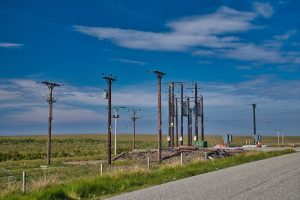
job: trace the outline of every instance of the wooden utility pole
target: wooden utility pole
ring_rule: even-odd
[[[171,90],[172,88],[171,95],[172,93],[171,98],[171,126],[172,124],[171,129],[171,147],[174,147],[174,123],[175,109],[175,105],[174,101],[175,103],[174,96],[174,88],[175,86],[173,81],[171,84]]]
[[[178,99],[176,96],[175,101],[175,118],[176,116],[175,120],[176,132],[176,145],[178,148],[178,141],[179,137],[178,132]]]
[[[196,141],[198,141],[198,92],[197,83],[194,84],[195,89],[193,90],[195,90],[194,105],[194,117],[195,133]]]
[[[161,79],[162,79],[165,74],[166,76],[166,74],[157,70],[153,71],[152,72],[156,75],[158,86],[158,162],[161,163],[162,159],[161,153],[162,147],[162,125],[161,108]]]
[[[192,116],[193,109],[191,108],[190,107],[189,114],[190,118],[189,116],[190,122],[190,146],[194,145],[193,144],[193,133],[192,135],[193,130],[192,126],[193,120],[193,114]]]
[[[181,127],[181,133],[180,131],[181,136],[181,140],[180,145],[183,146],[183,108],[184,110],[183,106],[184,108],[183,97],[183,82],[181,85],[181,117],[180,121]]]
[[[253,110],[253,124],[254,138],[254,146],[256,142],[256,115],[255,111],[256,107],[256,104],[252,104]]]
[[[53,103],[57,102],[56,101],[53,97],[53,91],[54,87],[58,86],[62,86],[63,85],[52,82],[46,81],[41,82],[41,83],[46,85],[47,86],[49,90],[49,94],[46,100],[49,104],[49,108],[48,125],[48,133],[47,150],[47,165],[50,165],[51,163],[51,141],[52,129],[53,111]]]
[[[201,121],[201,141],[204,141],[204,106],[203,97],[201,94],[200,99],[200,109],[201,115],[200,113]]]
[[[136,115],[136,112],[139,111],[140,111],[140,109],[132,108],[132,114],[131,118],[133,121],[133,142],[132,144],[133,148],[134,151],[135,147],[135,143],[136,129],[136,120],[139,119]]]
[[[171,147],[171,85],[169,82],[168,87],[168,147]]]
[[[190,113],[190,99],[191,98],[187,97],[187,118],[188,126],[187,125],[188,132],[188,146],[191,146],[191,137],[190,139],[191,135],[191,131],[190,126],[191,126],[190,121],[190,116],[191,118]]]
[[[102,78],[106,80],[108,89],[107,88],[108,96],[108,119],[107,117],[108,123],[107,127],[108,129],[108,164],[111,165],[111,128],[112,130],[111,121],[111,84],[115,81],[117,80],[116,77],[111,76],[113,75],[109,75],[107,76],[102,76]]]

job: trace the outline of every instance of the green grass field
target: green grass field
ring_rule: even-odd
[[[271,152],[249,152],[234,156],[211,161],[195,161],[181,166],[179,163],[162,165],[161,167],[148,171],[142,168],[137,168],[133,170],[121,171],[114,173],[107,174],[103,176],[96,175],[87,179],[69,180],[63,183],[52,183],[45,187],[22,194],[19,192],[14,191],[2,197],[6,199],[19,199],[30,200],[34,199],[38,200],[55,199],[100,199],[114,195],[139,189],[172,181],[192,176],[242,164],[249,162],[286,154],[295,152],[291,149],[286,149],[286,150]]]
[[[80,135],[54,135],[52,138],[52,158],[82,158],[86,157],[88,159],[94,158],[95,159],[105,159],[107,156],[107,136],[103,134],[84,134]],[[13,161],[20,160],[31,160],[44,159],[46,156],[46,150],[47,136],[0,136],[0,161],[13,160]],[[157,135],[136,135],[136,149],[153,149],[157,148]],[[117,145],[118,143],[117,153],[120,153],[124,151],[130,151],[132,146],[132,136],[128,134],[118,134]],[[222,136],[207,135],[204,139],[208,141],[209,146],[213,146],[222,143]],[[246,139],[250,139],[252,137],[242,136],[234,136],[233,146],[240,146],[244,144]],[[285,144],[289,145],[293,143],[300,145],[300,136],[285,136]],[[272,136],[267,136],[263,138],[263,144],[267,144],[273,146],[277,146],[277,138]],[[163,147],[167,147],[166,138],[165,136],[163,142]],[[112,147],[114,147],[114,140],[112,140]]]
[[[87,180],[94,177],[100,173],[100,162],[93,164],[72,165],[64,163],[70,161],[80,161],[103,160],[107,160],[107,136],[102,134],[84,134],[80,135],[54,135],[52,138],[52,164],[45,172],[40,166],[46,164],[46,152],[47,136],[0,136],[0,189],[2,196],[21,190],[21,179],[22,171],[25,170],[28,176],[28,190],[33,191],[55,184],[62,184],[69,181]],[[153,149],[157,148],[157,135],[136,135],[136,149]],[[136,161],[118,161],[113,163],[113,166],[109,168],[104,164],[104,172],[114,173],[119,172],[122,167],[129,167],[134,168],[138,166],[144,167],[145,163],[140,163]],[[118,146],[117,153],[132,150],[132,135],[124,134],[118,135]],[[209,135],[205,138],[211,146],[222,143],[222,136],[211,136]],[[234,136],[233,145],[241,145],[245,144],[245,140],[251,138],[244,136]],[[277,146],[277,137],[263,137],[263,144]],[[285,137],[285,144],[295,143],[300,146],[300,137],[295,136],[291,137]],[[163,137],[163,148],[167,145],[166,137]],[[112,148],[114,143],[112,140]]]

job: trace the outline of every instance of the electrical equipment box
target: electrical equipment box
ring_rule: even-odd
[[[207,141],[194,141],[194,146],[202,148],[207,148],[208,144]]]
[[[103,99],[108,99],[108,91],[106,90],[104,90],[102,95]]]

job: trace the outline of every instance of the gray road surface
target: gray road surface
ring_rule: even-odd
[[[179,199],[204,199],[206,200],[211,199],[222,200],[220,199],[237,200],[250,199],[275,200],[280,199],[284,200],[287,199],[300,200],[300,153],[296,153],[282,156],[254,162],[221,170],[184,179],[125,194],[111,198],[115,200],[134,200],[138,199],[145,200],[151,199],[155,200],[164,199],[164,200],[168,199],[172,200]]]

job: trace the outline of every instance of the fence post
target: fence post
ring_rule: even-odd
[[[103,173],[103,163],[100,163],[100,174],[102,177]]]
[[[147,166],[149,172],[150,170],[150,157],[147,157]]]
[[[180,162],[182,166],[183,164],[183,153],[181,151],[181,155]]]
[[[25,192],[26,188],[26,173],[27,172],[23,171],[22,178],[22,192]]]
[[[207,160],[207,152],[204,152],[204,160]]]

